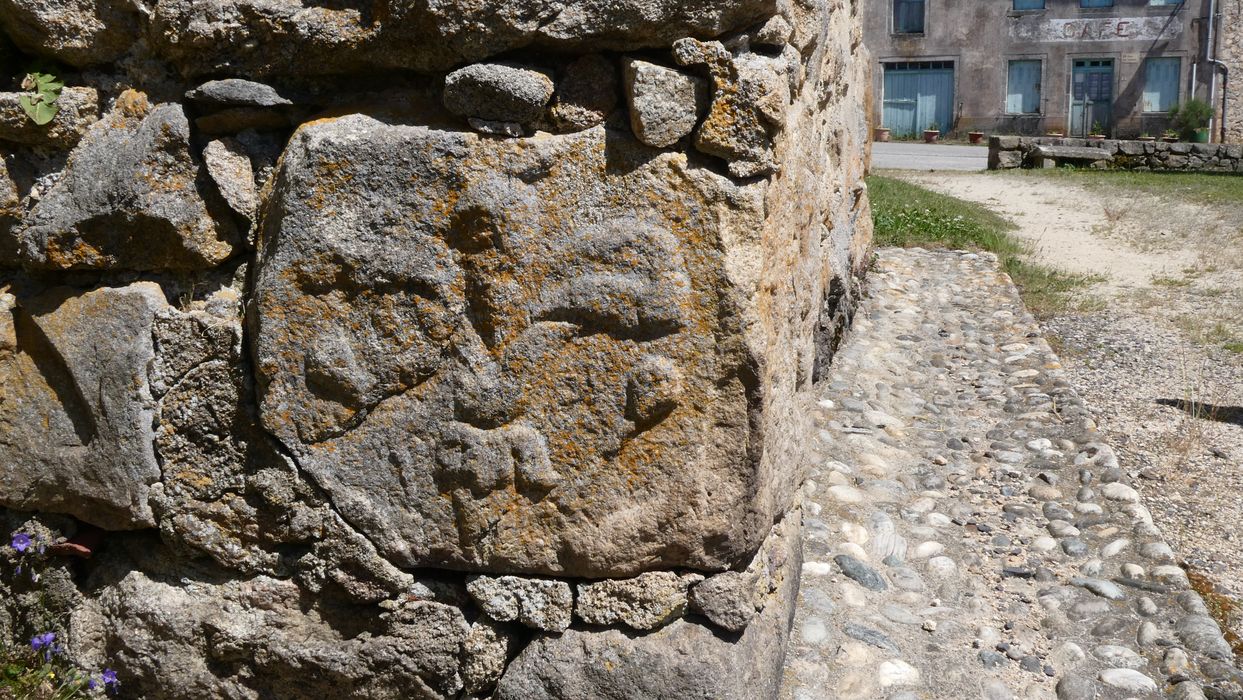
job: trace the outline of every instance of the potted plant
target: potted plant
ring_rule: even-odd
[[[1147,142],[1152,142],[1156,141],[1156,137],[1151,135],[1146,132],[1142,132],[1137,138],[1138,141]]]
[[[890,139],[890,129],[886,127],[876,127],[874,130],[874,141],[881,142],[888,142]]]
[[[940,133],[939,124],[936,122],[932,122],[923,132],[923,136],[925,143],[936,143],[939,139]]]
[[[985,132],[976,130],[978,131],[968,131],[969,144],[976,145],[981,143],[985,135]]]
[[[1208,143],[1210,139],[1208,125],[1215,113],[1214,109],[1209,103],[1194,97],[1183,104],[1172,107],[1169,112],[1173,129],[1188,139],[1203,143]]]
[[[1165,129],[1162,135],[1162,141],[1169,143],[1173,143],[1179,140],[1178,134],[1175,130],[1171,129]]]
[[[1066,135],[1063,130],[1059,128],[1049,128],[1045,133],[1046,137],[1058,138],[1062,138]]]
[[[1099,121],[1094,121],[1092,125],[1091,130],[1088,136],[1089,141],[1090,140],[1098,141],[1106,139],[1106,135],[1102,126]]]

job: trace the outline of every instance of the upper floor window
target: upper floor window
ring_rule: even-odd
[[[1009,62],[1006,112],[1010,114],[1034,114],[1040,111],[1041,60],[1016,60]]]
[[[1045,0],[1013,0],[1013,9],[1017,11],[1026,10],[1040,10],[1045,9]]]
[[[922,34],[925,30],[925,0],[894,0],[893,29],[894,33],[903,33]]]
[[[1112,7],[1114,4],[1113,0],[1080,0],[1081,7],[1086,8],[1108,7]]]
[[[1177,57],[1162,57],[1160,58],[1148,58],[1145,62],[1145,79],[1143,91],[1143,112],[1168,112],[1171,107],[1178,103],[1181,67],[1181,59]]]

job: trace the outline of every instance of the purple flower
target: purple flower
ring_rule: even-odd
[[[11,547],[21,553],[25,553],[30,547],[32,543],[31,537],[28,534],[19,532],[13,535],[11,542]]]
[[[33,650],[39,650],[45,648],[50,648],[53,646],[56,636],[54,632],[46,632],[32,637],[30,643]]]
[[[116,672],[111,669],[105,669],[102,674],[103,683],[107,686],[113,686],[119,683]]]
[[[94,677],[88,679],[87,686],[88,690],[94,690],[98,687],[99,683]]]

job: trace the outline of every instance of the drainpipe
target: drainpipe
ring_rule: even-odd
[[[1216,15],[1216,0],[1210,0],[1209,7],[1207,30],[1206,61],[1213,66],[1211,77],[1208,103],[1215,107],[1218,68],[1225,74],[1223,85],[1222,108],[1222,115],[1220,127],[1220,141],[1224,143],[1226,131],[1228,96],[1227,90],[1229,75],[1229,67],[1224,63],[1216,58],[1216,38],[1214,34]],[[1210,134],[1213,129],[1214,119],[1210,119]]]

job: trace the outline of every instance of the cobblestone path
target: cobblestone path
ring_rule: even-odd
[[[1056,698],[1063,700],[1146,698],[1243,698],[1243,680],[1227,642],[1122,470],[1010,282],[991,255],[883,249],[868,281],[869,292],[821,394],[820,466],[806,486],[803,582],[786,662],[783,698],[790,700],[833,698],[985,698]]]

